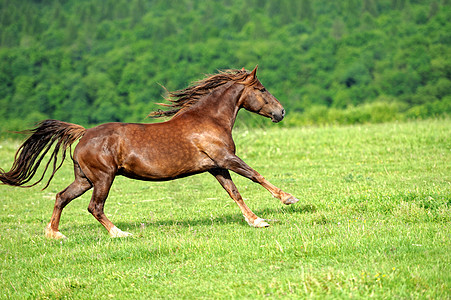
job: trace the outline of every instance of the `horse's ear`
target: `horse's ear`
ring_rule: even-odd
[[[254,83],[255,83],[256,77],[256,73],[258,68],[258,64],[253,70],[252,72],[247,75],[243,81],[237,83],[245,84],[246,85],[250,85]],[[242,67],[242,71],[245,71],[244,67],[243,69]]]
[[[256,78],[256,74],[258,67],[258,65],[256,65],[256,66],[250,74],[252,77],[253,78],[255,79]]]

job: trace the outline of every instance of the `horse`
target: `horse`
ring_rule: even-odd
[[[17,150],[12,167],[7,173],[0,168],[0,181],[4,184],[12,186],[31,187],[42,181],[47,170],[52,161],[53,172],[43,189],[47,188],[55,174],[62,165],[68,149],[72,152],[71,145],[78,141],[71,157],[73,162],[75,178],[71,184],[57,194],[51,219],[45,229],[45,237],[62,240],[66,238],[59,230],[59,224],[62,211],[70,202],[92,188],[93,190],[88,210],[106,229],[111,237],[124,237],[132,235],[116,227],[104,214],[104,205],[115,177],[120,175],[133,179],[148,181],[166,181],[206,172],[213,175],[239,207],[249,225],[260,228],[270,226],[265,220],[255,215],[244,202],[228,171],[232,171],[261,185],[284,204],[292,204],[300,200],[272,184],[235,154],[235,146],[232,136],[232,131],[238,111],[242,108],[268,118],[277,123],[284,119],[285,111],[279,101],[265,89],[256,76],[257,66],[250,72],[244,69],[220,71],[216,74],[208,76],[184,89],[169,93],[169,103],[159,104],[170,108],[166,110],[158,110],[148,115],[154,118],[171,117],[159,123],[107,123],[88,129],[79,125],[56,120],[45,120],[37,124],[35,128],[24,132],[30,135]],[[35,183],[27,185],[35,174],[45,155],[54,147],[41,177]],[[58,163],[58,155],[62,155],[62,160]]]

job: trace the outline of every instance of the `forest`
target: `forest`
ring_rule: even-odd
[[[296,126],[314,124],[344,124],[367,123],[449,116],[451,112],[451,0],[345,0],[341,1],[307,0],[222,0],[218,1],[198,0],[28,0],[0,0],[0,130],[21,129],[43,119],[52,118],[88,126],[110,121],[139,122],[154,122],[147,115],[158,108],[157,102],[162,102],[165,91],[184,88],[194,81],[222,69],[245,68],[251,71],[258,63],[260,80],[270,92],[280,100],[288,112],[283,126]],[[238,118],[248,126],[268,124],[267,120],[241,113]]]

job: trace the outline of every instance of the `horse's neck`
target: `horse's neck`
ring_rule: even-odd
[[[228,128],[232,129],[239,109],[238,102],[244,89],[244,86],[232,83],[228,83],[215,89],[209,94],[205,96],[190,108],[188,113],[197,115],[198,118],[204,118],[207,120],[214,120],[215,123]]]
[[[231,84],[227,83],[224,87],[218,88],[218,92],[214,91],[211,95],[212,99],[206,99],[206,107],[210,102],[209,111],[209,116],[215,119],[215,121],[224,125],[231,129],[235,122],[239,108],[238,101],[243,93],[244,87],[243,85],[235,84]]]

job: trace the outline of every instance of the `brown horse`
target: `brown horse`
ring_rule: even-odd
[[[170,94],[171,104],[164,104],[172,108],[167,111],[158,110],[150,115],[154,117],[173,116],[169,121],[151,124],[107,123],[87,130],[81,126],[54,120],[46,120],[30,131],[31,135],[18,149],[12,168],[9,172],[0,171],[0,180],[6,185],[29,187],[41,182],[49,165],[53,160],[53,172],[44,189],[48,186],[56,171],[61,167],[68,147],[80,138],[79,144],[74,149],[73,158],[75,177],[74,182],[57,194],[52,217],[44,232],[48,238],[66,238],[58,229],[62,210],[71,201],[93,187],[92,197],[87,210],[106,228],[112,237],[123,237],[131,235],[117,228],[104,214],[104,205],[115,176],[122,175],[130,178],[151,181],[171,180],[207,171],[213,175],[239,206],[247,222],[253,227],[266,227],[270,225],[258,217],[247,207],[232,180],[228,170],[230,170],[260,184],[285,204],[296,203],[298,199],[276,187],[235,155],[235,146],[232,136],[232,128],[240,107],[270,118],[276,123],[283,119],[285,112],[279,101],[266,90],[256,77],[257,66],[251,73],[243,70],[229,70],[211,76],[190,87]],[[42,160],[54,143],[55,147],[40,179],[32,185],[26,185],[35,174]],[[62,152],[63,160],[58,164],[58,152]]]

